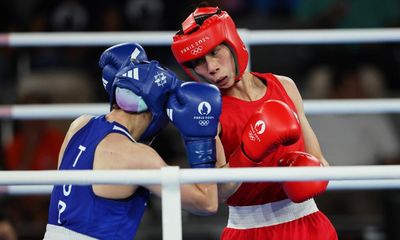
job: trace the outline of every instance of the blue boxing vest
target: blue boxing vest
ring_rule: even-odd
[[[121,199],[115,200],[103,198],[95,195],[91,186],[68,185],[58,186],[53,187],[50,204],[48,223],[66,228],[95,238],[111,240],[116,239],[120,240],[127,239],[132,240],[134,237],[144,212],[149,195],[149,191],[143,187],[139,187],[133,195],[126,199]],[[133,141],[135,141],[129,134],[125,127],[115,122],[111,123],[106,120],[104,115],[93,118],[71,138],[65,150],[59,170],[86,170],[93,169],[94,156],[97,145],[110,133],[119,133],[125,135]]]

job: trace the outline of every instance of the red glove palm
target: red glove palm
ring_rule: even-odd
[[[299,203],[318,195],[322,193],[326,190],[329,181],[300,181],[298,182],[282,182],[283,188],[287,196],[294,202]],[[317,158],[310,154],[302,152],[297,151],[293,151],[288,153],[279,161],[278,166],[289,167],[304,167],[308,166],[313,167],[321,167],[321,163]]]

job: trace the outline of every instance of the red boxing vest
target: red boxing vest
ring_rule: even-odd
[[[246,123],[252,114],[257,111],[263,102],[267,100],[278,100],[286,103],[293,111],[297,113],[295,106],[278,79],[272,73],[251,73],[265,82],[267,87],[265,95],[260,99],[252,102],[246,101],[230,96],[222,96],[222,113],[220,119],[222,130],[220,137],[223,145],[227,162],[235,161],[235,159],[229,157],[240,144],[242,132]],[[258,205],[281,200],[287,198],[280,183],[274,182],[262,182],[258,183],[243,183],[239,189],[227,200],[227,204],[233,206],[241,206]],[[267,167],[277,166],[278,161],[287,151],[305,151],[304,142],[302,137],[295,144],[288,146],[281,146],[273,153],[268,156],[266,163],[274,162],[274,165],[261,164],[260,166]]]

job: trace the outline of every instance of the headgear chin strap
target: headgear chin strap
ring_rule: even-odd
[[[156,61],[145,61],[141,62],[131,62],[125,66],[122,67],[117,73],[112,87],[113,89],[110,96],[110,103],[113,104],[114,99],[122,110],[130,112],[141,112],[142,109],[149,110],[152,114],[152,119],[149,125],[140,138],[140,141],[150,142],[153,138],[162,128],[166,126],[169,121],[165,111],[168,96],[170,92],[181,84],[180,80],[176,78],[175,74],[171,71],[163,67]],[[124,102],[120,106],[118,101]]]
[[[231,50],[236,66],[236,73],[235,80],[239,80],[243,74],[248,64],[248,53],[245,46],[238,33],[235,25],[232,19],[227,12],[221,10],[217,7],[200,7],[190,14],[186,20],[182,24],[182,28],[173,38],[173,42],[171,47],[174,55],[177,60],[182,66],[188,75],[195,80],[199,81],[204,80],[193,69],[187,66],[188,62],[204,56],[221,43],[225,43]]]

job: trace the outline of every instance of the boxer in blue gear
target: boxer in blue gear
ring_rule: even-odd
[[[83,115],[72,122],[60,150],[58,169],[63,170],[79,170],[86,169],[101,170],[124,169],[158,169],[167,165],[157,152],[148,145],[137,142],[136,139],[140,139],[154,120],[153,115],[154,108],[161,106],[165,107],[169,98],[170,90],[162,90],[156,82],[161,71],[167,75],[166,69],[156,62],[135,62],[131,64],[129,62],[116,73],[117,77],[109,89],[114,98],[125,98],[116,92],[117,88],[128,89],[133,94],[146,100],[148,110],[144,111],[124,110],[117,101],[113,101],[111,110],[107,115],[95,116]],[[89,239],[116,239],[120,240],[133,239],[139,226],[150,192],[161,197],[161,186],[121,185],[100,185],[86,186],[65,184],[54,186],[50,201],[48,222],[44,239],[48,240]],[[193,120],[194,115],[198,114],[199,105],[203,102],[209,102],[211,109],[220,109],[222,100],[216,96],[214,87],[209,89],[205,86],[197,85],[202,94],[193,99],[197,103],[179,105],[180,112],[175,115],[175,124],[184,135],[191,139],[215,138],[217,124],[213,123],[207,126],[207,134],[203,133],[203,128],[189,130],[182,127],[182,123]],[[181,195],[182,207],[189,212],[200,215],[210,215],[217,211],[218,205],[217,188],[216,184],[181,185]],[[191,165],[195,166],[203,164],[213,167],[213,159],[204,163],[201,157],[197,157],[201,162],[192,161]],[[209,111],[205,109],[201,112],[207,113],[215,119],[219,119],[219,111]],[[196,92],[196,86],[189,89],[183,88],[177,100],[180,101],[182,95],[191,91]],[[177,87],[170,84],[174,93],[178,91]],[[130,70],[139,72],[133,74],[131,79],[129,74]],[[152,130],[150,137],[157,132]],[[174,104],[170,109],[177,109]],[[128,101],[131,97],[127,97],[124,101]],[[156,122],[154,126],[160,127]]]
[[[142,112],[148,110],[147,104],[152,105],[150,109],[153,115],[153,119],[148,128],[139,141],[144,142],[151,142],[158,131],[167,125],[168,119],[164,110],[163,102],[164,104],[168,93],[181,84],[180,80],[176,78],[175,74],[171,71],[159,65],[157,61],[147,62],[147,55],[142,47],[136,43],[123,43],[111,47],[104,51],[101,56],[99,61],[99,65],[102,69],[102,79],[104,87],[110,98],[110,107],[116,101],[121,108],[127,111],[134,112]],[[149,74],[150,78],[147,78],[147,74],[144,70],[151,71],[157,71],[153,74]],[[140,68],[140,74],[146,74],[145,77],[135,78],[139,73]],[[151,90],[152,95],[148,94]]]

